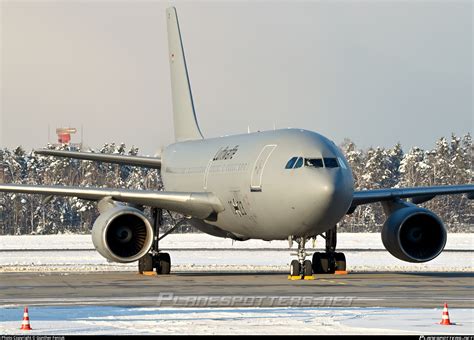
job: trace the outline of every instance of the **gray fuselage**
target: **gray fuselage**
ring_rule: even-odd
[[[311,237],[322,233],[335,225],[347,212],[352,201],[353,189],[353,179],[351,170],[342,153],[332,141],[314,132],[297,129],[284,129],[223,137],[182,142],[169,145],[164,151],[162,157],[162,180],[167,191],[212,192],[226,208],[216,216],[215,220],[191,220],[192,224],[203,231],[217,236],[244,239],[251,238],[269,240],[286,239],[290,236],[299,237]],[[301,157],[305,159],[321,159],[328,158],[337,159],[338,167],[318,167],[302,166],[291,169],[284,168],[292,157]]]

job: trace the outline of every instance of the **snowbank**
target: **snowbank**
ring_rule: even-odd
[[[288,248],[288,241],[273,241],[251,240],[240,242],[229,239],[218,238],[207,234],[200,234],[172,234],[163,239],[160,243],[162,247],[167,249],[180,248],[225,248],[234,249],[257,248]],[[90,235],[59,234],[61,235],[33,235],[11,236],[0,236],[0,250],[13,249],[94,249]],[[345,249],[349,248],[374,249],[384,249],[379,233],[338,233],[338,248]],[[474,233],[453,233],[448,235],[447,245],[445,249],[461,249],[474,250]],[[324,248],[324,240],[319,237],[316,243],[316,248]],[[312,247],[311,242],[307,242],[307,247]]]
[[[161,241],[161,247],[170,251],[174,272],[193,271],[242,271],[246,272],[265,271],[287,271],[291,258],[287,241],[274,241],[270,242],[255,240],[240,242],[232,242],[232,240],[216,238],[205,234],[174,234]],[[0,243],[0,265],[1,272],[21,271],[135,271],[137,267],[136,263],[128,264],[119,264],[109,263],[94,250],[90,235],[49,235],[45,236],[0,236]],[[451,271],[472,272],[474,267],[474,234],[449,234],[445,252],[432,261],[422,264],[408,263],[397,259],[384,250],[379,234],[341,233],[338,237],[338,249],[358,249],[358,251],[345,250],[349,271]],[[324,246],[324,242],[318,240],[316,247],[321,250]],[[28,251],[32,249],[52,249],[47,251]],[[468,250],[461,253],[448,250]],[[68,252],[54,249],[70,249]],[[13,249],[25,249],[22,251],[13,251]],[[307,246],[312,246],[310,241]]]

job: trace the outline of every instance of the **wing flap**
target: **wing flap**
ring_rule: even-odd
[[[197,192],[171,192],[118,189],[94,188],[83,188],[63,186],[42,186],[28,185],[6,184],[0,184],[0,192],[5,192],[29,194],[38,194],[48,196],[58,196],[75,197],[86,200],[99,201],[105,198],[110,198],[117,201],[160,208],[177,212],[200,219],[205,219],[224,210],[224,208],[219,199],[213,193]]]
[[[119,164],[129,165],[150,168],[161,169],[161,158],[137,156],[123,155],[108,154],[87,152],[82,152],[68,151],[56,150],[42,149],[40,150],[35,150],[35,153],[39,155],[59,157],[86,160],[105,162]]]

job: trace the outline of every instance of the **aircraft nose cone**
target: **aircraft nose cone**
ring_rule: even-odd
[[[336,173],[326,173],[326,174],[315,177],[316,184],[317,183],[318,190],[317,196],[318,194],[320,200],[323,200],[329,203],[336,197],[341,186],[341,176]]]
[[[324,175],[319,175],[315,180],[317,183],[318,189],[314,197],[317,203],[316,202],[317,216],[323,216],[319,223],[326,225],[332,225],[338,222],[341,217],[346,213],[352,199],[352,193],[348,184],[343,174],[339,171],[331,171]]]
[[[336,176],[330,178],[321,186],[320,191],[320,198],[324,206],[328,209],[333,209],[335,205],[339,204],[338,202],[340,199],[342,185],[338,180]]]
[[[336,191],[337,183],[336,183],[333,181],[329,182],[329,181],[325,183],[324,184],[321,189],[321,192],[324,197],[328,199],[332,199]]]

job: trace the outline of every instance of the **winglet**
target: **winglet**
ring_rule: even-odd
[[[171,7],[166,10],[170,67],[171,73],[172,98],[173,106],[174,122],[175,140],[180,141],[202,139],[203,137],[198,125],[195,113],[193,100],[181,37],[177,13],[175,7]]]

